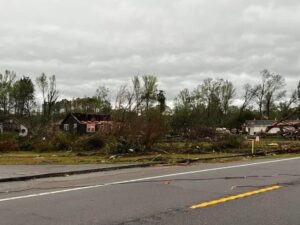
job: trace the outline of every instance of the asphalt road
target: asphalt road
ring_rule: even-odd
[[[279,159],[216,164],[199,164],[191,166],[161,167],[132,169],[73,176],[62,178],[53,178],[24,182],[15,182],[7,184],[0,184],[0,225],[35,225],[54,224],[75,225],[79,224],[98,225],[122,224],[127,225],[156,224],[177,225],[189,224],[254,225],[300,225],[300,157],[290,159]]]
[[[59,173],[61,172],[66,173],[74,171],[79,171],[97,169],[102,169],[100,168],[106,169],[118,166],[122,166],[135,165],[133,164],[84,164],[82,165],[0,165],[0,180],[3,179],[19,177],[33,176],[37,175],[53,173]]]

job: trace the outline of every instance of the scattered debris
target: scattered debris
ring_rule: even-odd
[[[278,147],[279,146],[278,143],[271,143],[267,145],[270,146],[277,146]]]

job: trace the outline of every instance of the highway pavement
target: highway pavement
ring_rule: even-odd
[[[204,163],[188,166],[159,167],[130,169],[72,176],[61,178],[51,178],[21,182],[0,183],[0,225],[55,225],[59,224],[70,225],[122,225],[161,224],[172,225],[180,224],[245,225],[300,225],[300,157],[296,158],[255,160],[249,160],[226,163]]]
[[[0,183],[2,179],[18,178],[22,178],[30,176],[38,176],[47,174],[62,173],[68,173],[73,172],[90,170],[105,169],[112,169],[116,167],[128,166],[133,165],[139,165],[137,164],[85,164],[81,165],[0,165]]]

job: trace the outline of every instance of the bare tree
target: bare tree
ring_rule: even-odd
[[[47,77],[43,72],[41,75],[36,78],[36,83],[38,87],[42,93],[43,99],[43,103],[42,108],[44,118],[46,115],[46,97],[48,90],[49,86],[48,82]]]
[[[175,100],[175,102],[176,106],[180,107],[182,106],[186,108],[187,107],[189,107],[192,100],[192,98],[188,89],[186,88],[181,91],[180,92]]]
[[[10,71],[6,70],[4,74],[5,75],[0,74],[0,112],[2,109],[3,114],[5,115],[9,114],[13,106],[12,98],[11,97],[13,86],[14,83],[16,78],[16,74],[12,71]]]
[[[300,82],[299,80],[298,84],[296,92],[297,92],[297,100],[299,108],[300,108]]]
[[[284,101],[279,103],[278,107],[280,114],[280,120],[284,120],[288,119],[296,114],[297,108],[293,108],[293,105],[297,103],[298,101],[297,94],[297,90],[293,91],[290,97]]]
[[[53,108],[59,96],[59,91],[57,90],[56,83],[56,79],[55,75],[53,75],[49,77],[49,87],[47,95],[47,120],[51,119]]]
[[[135,110],[138,115],[140,113],[140,109],[142,102],[142,89],[140,80],[139,76],[134,76],[132,80],[133,91],[133,95],[135,103]]]
[[[242,114],[244,110],[248,107],[257,95],[258,87],[258,86],[253,87],[249,84],[245,84],[244,87],[243,102],[240,108],[240,115]]]
[[[225,115],[227,115],[229,107],[232,101],[235,94],[235,89],[230,81],[226,80],[219,80],[221,81],[220,94],[220,102],[222,110]]]
[[[203,101],[206,107],[207,118],[211,120],[211,121],[215,121],[219,119],[219,112],[221,111],[220,96],[220,91],[222,84],[220,80],[217,80],[209,78],[204,80],[200,86],[201,90],[201,94],[203,99]]]
[[[283,97],[285,92],[281,91],[281,90],[285,84],[284,78],[280,75],[278,74],[274,74],[265,69],[261,73],[262,78],[261,82],[262,83],[257,86],[258,91],[257,92],[257,103],[259,107],[259,111],[262,119],[265,116],[263,110],[265,110],[267,118],[271,117],[270,116],[270,111],[273,103]]]
[[[103,86],[101,86],[97,88],[96,93],[93,99],[95,99],[95,108],[96,106],[95,112],[98,112],[96,111],[103,113],[110,113],[111,109],[111,105],[109,97],[109,89]]]
[[[145,110],[147,114],[149,110],[149,109],[156,100],[157,86],[157,79],[156,77],[151,75],[141,77],[143,78],[143,83],[142,100],[144,101],[145,105]]]
[[[129,91],[126,85],[121,85],[118,90],[116,95],[115,104],[115,109],[117,110],[121,110],[130,111],[132,107],[133,97],[133,93]]]

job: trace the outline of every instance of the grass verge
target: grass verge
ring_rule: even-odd
[[[0,154],[0,165],[28,165],[51,164],[66,164],[64,165],[73,164],[88,164],[111,163],[139,163],[162,162],[172,164],[176,163],[181,160],[186,159],[191,160],[198,159],[215,158],[219,158],[235,156],[237,154],[229,153],[223,153],[201,154],[167,154],[149,153],[146,155],[128,155],[118,156],[120,155],[112,156],[100,155],[94,154],[88,155],[69,152],[70,153],[62,152],[41,153],[31,152],[12,152],[8,153],[4,153]]]
[[[75,153],[69,152],[68,153],[64,152],[38,153],[34,152],[13,152],[9,153],[4,153],[0,154],[0,165],[27,165],[58,164],[69,165],[84,164],[119,163],[141,163],[162,162],[168,164],[173,164],[197,161],[205,160],[208,162],[223,162],[243,160],[244,159],[251,158],[253,157],[244,157],[239,154],[229,153],[222,153],[200,154],[166,154],[150,153],[146,155],[133,155],[113,156],[99,155],[95,154],[89,155]],[[300,154],[294,153],[290,153],[286,154],[273,154],[265,156],[259,156],[255,158],[278,158],[300,156]]]

